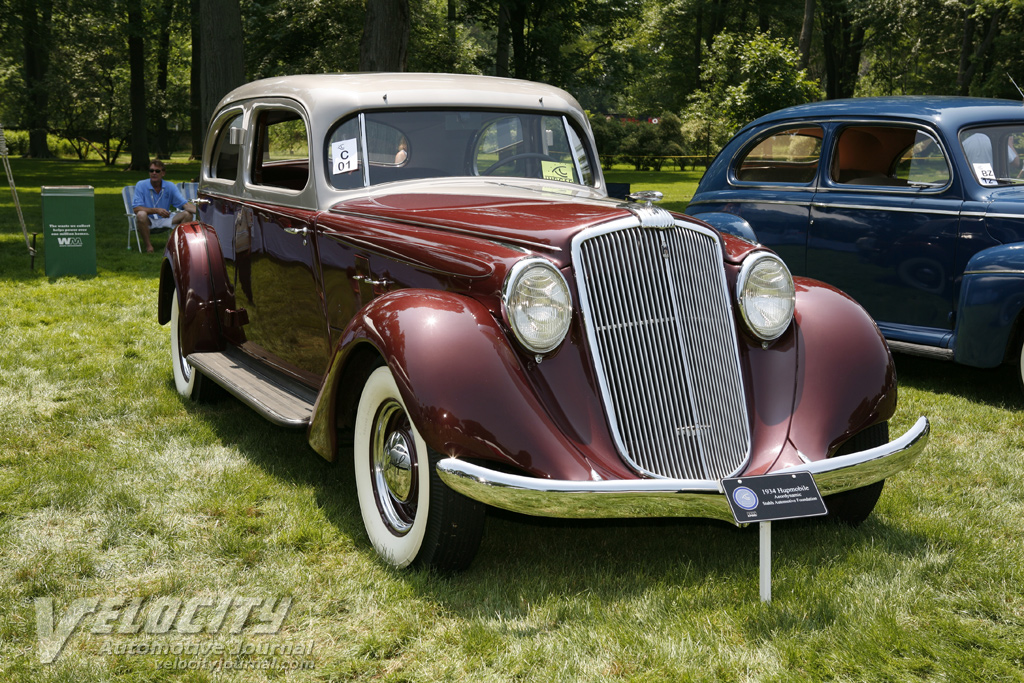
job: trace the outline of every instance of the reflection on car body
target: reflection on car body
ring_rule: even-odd
[[[487,504],[529,514],[568,517],[699,516],[732,520],[720,484],[723,477],[793,470],[811,471],[835,518],[857,523],[872,511],[885,479],[911,464],[927,441],[927,420],[890,442],[887,427],[896,407],[895,373],[883,338],[862,308],[832,288],[791,274],[772,252],[655,207],[650,193],[626,203],[609,199],[585,113],[568,94],[546,85],[485,77],[418,74],[292,76],[244,85],[223,99],[212,121],[203,161],[199,220],[179,228],[168,243],[161,275],[159,319],[171,325],[171,354],[176,387],[184,397],[204,398],[213,381],[277,424],[305,429],[312,447],[330,461],[351,450],[359,504],[368,536],[381,557],[397,566],[465,567],[478,549]]]

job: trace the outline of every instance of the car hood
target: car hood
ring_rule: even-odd
[[[622,202],[601,197],[597,192],[573,186],[564,188],[548,184],[517,183],[517,178],[504,181],[440,184],[435,181],[428,183],[403,183],[388,187],[375,188],[371,194],[341,201],[332,206],[330,212],[393,221],[481,237],[545,252],[555,261],[568,263],[572,238],[582,230],[617,219],[627,218],[632,215]]]

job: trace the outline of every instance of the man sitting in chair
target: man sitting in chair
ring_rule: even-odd
[[[150,229],[172,228],[182,222],[191,220],[196,210],[192,203],[187,202],[176,185],[172,182],[163,180],[165,170],[163,162],[159,159],[153,159],[149,164],[149,178],[141,180],[136,185],[132,202],[132,208],[136,217],[136,227],[144,242],[146,252],[154,252],[150,239]],[[176,207],[182,209],[172,216],[171,209]]]

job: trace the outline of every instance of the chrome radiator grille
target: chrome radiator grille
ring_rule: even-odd
[[[735,473],[748,456],[750,438],[731,310],[727,297],[718,238],[697,228],[650,229],[633,227],[586,232],[573,244],[581,302],[609,418],[622,456],[642,473],[673,478],[717,480]]]

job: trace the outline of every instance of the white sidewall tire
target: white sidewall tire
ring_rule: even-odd
[[[358,405],[354,433],[354,470],[360,511],[367,534],[377,553],[390,564],[399,568],[407,567],[414,561],[422,548],[428,520],[430,496],[430,461],[428,447],[413,424],[411,431],[417,456],[417,489],[415,518],[407,532],[397,536],[383,520],[376,500],[373,483],[374,474],[371,470],[371,445],[378,409],[386,402],[394,400],[409,415],[396,383],[388,367],[384,366],[373,371],[364,386]]]
[[[197,372],[192,368],[181,354],[180,341],[180,316],[179,291],[175,289],[171,303],[170,334],[171,347],[170,353],[175,386],[178,393],[185,398],[193,398],[195,391]]]

